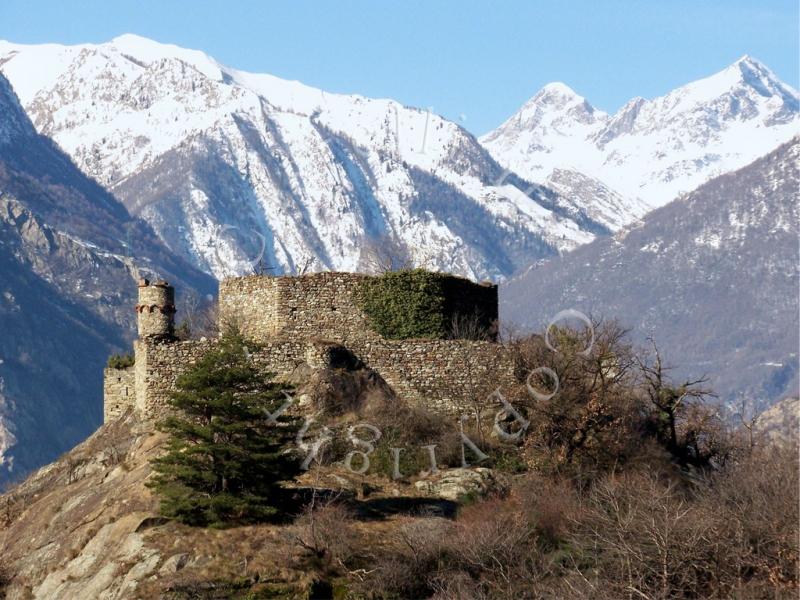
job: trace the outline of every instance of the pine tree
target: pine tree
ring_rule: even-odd
[[[188,524],[219,526],[229,523],[256,522],[275,516],[278,483],[294,474],[295,463],[284,450],[295,430],[294,420],[281,416],[276,423],[269,418],[286,400],[285,388],[264,375],[252,364],[244,338],[238,330],[231,329],[221,337],[219,343],[187,372],[179,377],[169,403],[177,411],[158,425],[159,429],[169,434],[166,453],[151,462],[155,473],[148,485],[160,495],[162,514]]]

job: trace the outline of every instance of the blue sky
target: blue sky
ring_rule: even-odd
[[[226,65],[302,81],[325,90],[394,98],[408,105],[430,108],[480,135],[498,125],[548,81],[564,81],[600,109],[614,111],[632,96],[656,97],[677,86],[720,70],[746,53],[760,59],[789,84],[799,87],[798,0],[553,1],[494,2],[427,0],[309,2],[305,1],[117,0],[0,0],[0,38],[16,42],[101,42],[126,32],[205,51]]]

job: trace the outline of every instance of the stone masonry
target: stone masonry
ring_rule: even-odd
[[[401,398],[446,413],[462,412],[498,387],[515,384],[513,361],[503,347],[495,342],[451,339],[388,340],[371,330],[357,299],[359,285],[367,275],[325,272],[293,277],[248,276],[226,279],[219,284],[219,323],[236,323],[246,336],[261,347],[252,358],[263,370],[283,379],[289,377],[300,367],[319,369],[337,367],[338,356],[345,352],[378,373]],[[135,367],[124,370],[107,369],[105,376],[105,416],[108,421],[130,407],[146,418],[155,418],[163,413],[178,376],[200,358],[216,342],[212,340],[178,341],[174,339],[174,289],[165,282],[150,283],[143,279],[139,286],[139,339],[134,342]],[[452,276],[445,288],[447,310],[468,314],[480,314],[486,323],[497,321],[497,287],[490,284],[477,284]]]
[[[164,281],[159,281],[152,285],[145,278],[139,281],[139,294],[138,303],[135,308],[138,316],[137,320],[138,332],[139,337],[159,337],[170,338],[174,333],[174,314],[176,310],[174,302],[175,295],[174,288]]]
[[[133,408],[135,401],[135,372],[133,367],[129,367],[124,369],[108,368],[104,370],[104,422],[108,422],[119,417],[129,408]]]

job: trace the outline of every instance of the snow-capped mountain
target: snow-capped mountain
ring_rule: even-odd
[[[49,139],[36,133],[7,80],[0,74],[0,485],[48,462],[89,435],[102,421],[102,370],[109,353],[122,351],[134,335],[135,279],[141,274],[160,275],[176,283],[184,298],[192,291],[197,298],[215,291],[214,280],[168,252],[147,224],[130,216],[122,204],[82,172]]]
[[[503,279],[534,260],[587,242],[607,229],[553,191],[530,184],[500,167],[468,132],[437,115],[384,100],[330,93],[268,75],[247,73],[221,65],[204,54],[126,34],[105,44],[70,46],[48,45],[29,46],[0,42],[0,69],[10,79],[37,130],[55,140],[87,175],[94,177],[122,200],[132,213],[143,217],[175,252],[216,276],[251,270],[255,261],[272,272],[291,272],[302,268],[350,270],[366,269],[372,251],[402,253],[418,264],[480,278]]]
[[[481,138],[481,142],[501,164],[528,179],[553,188],[583,207],[589,216],[613,229],[631,222],[650,210],[663,205],[715,176],[741,167],[785,142],[800,131],[800,95],[754,58],[746,56],[719,73],[676,89],[664,96],[651,100],[635,97],[612,116],[596,109],[562,82],[547,85],[501,126]]]
[[[798,373],[800,256],[798,250],[800,211],[800,136],[743,168],[715,178],[677,200],[648,214],[639,222],[564,255],[535,266],[501,287],[501,319],[539,331],[558,311],[570,307],[598,317],[621,320],[638,342],[647,345],[644,337],[653,336],[673,370],[674,378],[709,376],[711,385],[723,401],[734,402],[742,396],[765,406],[797,392]]]

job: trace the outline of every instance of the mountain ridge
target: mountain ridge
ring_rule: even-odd
[[[268,75],[248,73],[224,66],[204,54],[127,35],[105,44],[72,46],[24,46],[0,42],[0,69],[13,81],[26,78],[31,64],[47,59],[54,67],[26,82],[21,99],[38,131],[52,137],[84,172],[97,179],[153,227],[163,242],[179,255],[218,277],[252,269],[253,235],[267,240],[263,262],[273,273],[292,272],[311,259],[315,270],[357,270],[365,268],[364,247],[394,245],[416,263],[478,279],[504,279],[526,264],[529,258],[553,255],[607,233],[607,228],[556,192],[506,173],[467,130],[433,113],[404,106],[392,100],[329,93]],[[449,225],[450,218],[462,211],[484,214],[481,226],[491,241],[491,251]],[[451,197],[451,204],[436,212],[419,208],[430,205],[436,195]],[[209,183],[206,176],[213,166],[228,183],[225,189]]]
[[[800,128],[800,95],[758,60],[746,55],[731,65],[708,77],[688,83],[652,100],[634,97],[613,115],[597,110],[584,98],[563,83],[546,85],[498,128],[481,137],[480,141],[502,165],[541,185],[552,186],[555,171],[572,172],[583,178],[593,178],[620,198],[613,209],[602,197],[598,199],[574,189],[573,193],[591,213],[591,207],[606,218],[602,222],[613,229],[619,229],[717,175],[742,167],[790,139]],[[569,178],[558,189],[564,195],[570,195]]]

